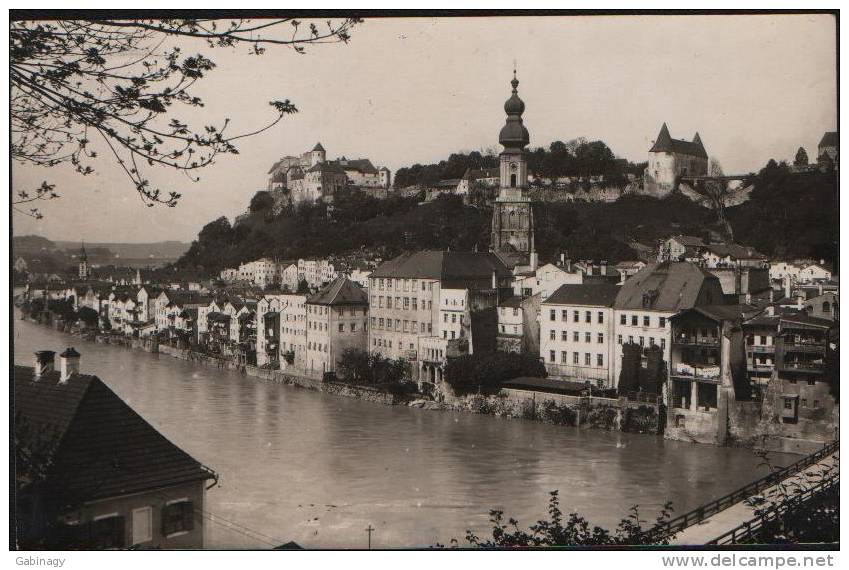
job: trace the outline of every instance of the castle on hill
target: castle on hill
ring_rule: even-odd
[[[388,189],[391,184],[391,171],[385,167],[376,168],[368,158],[350,159],[344,157],[334,160],[327,160],[325,150],[319,141],[312,149],[297,156],[284,156],[273,165],[268,173],[268,190],[274,195],[287,193],[292,204],[322,201],[331,202],[334,194],[348,186],[370,189]]]
[[[681,176],[706,176],[708,172],[708,156],[699,134],[696,132],[692,141],[673,139],[670,134],[667,126],[664,122],[654,144],[648,154],[648,164],[644,172],[644,193],[662,197],[667,195],[674,190]]]

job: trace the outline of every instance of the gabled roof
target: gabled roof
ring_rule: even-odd
[[[672,138],[665,122],[662,127],[654,144],[649,152],[669,152],[677,154],[684,154],[703,158],[707,159],[707,154],[698,133],[697,132],[692,142]]]
[[[320,142],[317,142],[315,146],[313,147],[312,151],[325,151],[324,147],[322,146]]]
[[[571,305],[605,307],[611,307],[615,301],[619,290],[619,286],[614,284],[606,283],[599,283],[595,284],[565,284],[561,286],[542,303],[548,305],[554,304],[559,305]]]
[[[667,261],[662,263],[649,264],[622,284],[614,305],[618,309],[654,310],[658,311],[675,312],[695,306],[703,287],[711,283],[718,295],[722,293],[718,278],[693,263]]]
[[[343,305],[368,305],[368,296],[356,283],[345,277],[338,277],[332,282],[307,299],[307,304],[328,305],[332,306]]]
[[[312,172],[333,173],[344,174],[344,170],[342,168],[338,163],[334,162],[326,161],[317,164],[310,168],[307,172]]]
[[[835,322],[829,320],[811,316],[801,312],[793,315],[781,315],[781,321],[782,325],[786,323],[789,324],[798,324],[829,329],[835,326]]]
[[[670,236],[669,240],[674,240],[684,246],[689,247],[694,247],[705,246],[705,244],[701,238],[696,236],[678,235]]]
[[[379,171],[374,166],[368,158],[362,159],[341,159],[335,162],[344,170],[354,170],[366,174],[375,174]]]
[[[495,254],[488,252],[466,252],[426,250],[413,253],[405,253],[389,261],[383,263],[374,270],[371,277],[408,278],[420,278],[447,281],[491,278],[492,272],[496,272],[497,277],[510,277],[511,273],[502,261]]]
[[[767,259],[767,257],[751,247],[734,244],[710,244],[704,246],[704,248],[720,257],[730,257],[734,259]]]
[[[731,305],[706,305],[696,306],[687,310],[699,313],[712,320],[719,322],[727,320],[734,321],[738,321],[742,319],[742,306],[733,304]],[[683,312],[671,317],[675,319],[680,317],[686,312],[682,311]]]
[[[49,467],[47,488],[61,497],[63,503],[92,500],[150,491],[173,485],[216,478],[212,472],[167,439],[130,407],[97,377],[89,375],[74,375],[66,382],[60,384],[58,371],[47,373],[35,381],[32,367],[14,366],[14,392],[16,412],[34,433],[45,432],[58,443],[48,454],[53,463]]]
[[[825,132],[823,136],[818,145],[818,147],[839,147],[839,137],[837,131],[828,131],[830,132]]]

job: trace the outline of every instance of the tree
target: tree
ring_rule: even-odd
[[[729,189],[727,181],[721,180],[710,180],[705,183],[704,188],[704,194],[708,200],[710,206],[716,214],[718,223],[721,225],[728,243],[733,243],[733,229],[726,216],[726,203],[729,193]],[[717,159],[712,157],[709,164],[709,177],[722,178],[724,173],[721,165]]]
[[[99,313],[95,310],[90,307],[81,307],[77,313],[77,319],[83,322],[86,326],[91,327],[96,327],[99,321]]]
[[[543,377],[548,376],[544,365],[536,358],[528,354],[522,354],[499,352],[482,354],[478,353],[450,359],[445,367],[445,379],[457,392],[497,392],[503,382],[520,376]]]
[[[309,294],[310,290],[310,288],[308,282],[304,279],[300,279],[298,283],[297,290],[297,294]]]
[[[214,49],[248,45],[253,55],[262,55],[269,46],[285,46],[302,55],[308,45],[349,41],[352,28],[361,21],[356,18],[329,20],[321,26],[292,18],[224,21],[201,19],[126,20],[122,19],[29,21],[24,13],[13,14],[10,29],[10,55],[12,158],[19,163],[48,167],[68,163],[82,176],[94,172],[93,162],[99,157],[94,140],[99,141],[109,158],[117,162],[146,206],[158,204],[174,207],[180,198],[179,192],[154,187],[143,170],[150,167],[163,167],[183,172],[197,182],[196,171],[212,163],[219,154],[237,154],[236,141],[263,132],[298,110],[289,99],[270,101],[272,119],[248,132],[233,133],[229,118],[216,125],[193,126],[176,116],[176,108],[202,108],[203,100],[194,94],[194,87],[217,66],[205,53],[184,53],[178,42]],[[55,185],[44,182],[37,190],[18,189],[13,200],[17,212],[41,218],[38,208],[24,210],[16,206],[56,198]]]
[[[794,166],[808,166],[809,162],[808,156],[804,148],[800,146],[795,156],[794,162]]]
[[[646,521],[640,518],[639,508],[635,505],[630,510],[630,514],[622,519],[614,532],[598,526],[590,526],[590,522],[576,513],[571,513],[566,520],[560,507],[559,494],[556,489],[549,494],[548,518],[533,524],[526,530],[519,528],[519,521],[511,517],[505,523],[503,510],[490,510],[491,536],[483,540],[473,532],[467,529],[466,538],[467,542],[474,547],[483,548],[545,547],[568,546],[633,545],[669,544],[674,535],[666,532],[665,525],[671,517],[671,503],[666,503],[651,526],[645,528]]]
[[[261,212],[266,212],[274,206],[274,199],[268,191],[258,191],[253,197],[250,202],[249,207],[250,212],[254,213]]]

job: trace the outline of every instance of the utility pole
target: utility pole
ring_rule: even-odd
[[[367,528],[365,530],[368,534],[368,548],[370,551],[371,547],[371,540],[372,532],[376,530],[375,527],[374,529],[370,523]]]

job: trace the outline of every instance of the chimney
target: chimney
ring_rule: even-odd
[[[559,257],[559,261],[558,266],[562,268],[563,267],[565,266],[565,254],[563,253],[561,253]]]
[[[774,316],[775,314],[775,309],[774,305],[769,305],[767,308],[767,315],[770,316]]]
[[[566,258],[564,262],[564,267],[565,271],[571,273],[572,271],[572,263],[571,258]]]
[[[64,352],[60,354],[60,383],[66,383],[72,375],[79,374],[80,354],[73,347],[69,347]]]
[[[539,263],[538,254],[535,250],[530,253],[530,267],[532,271],[536,271]]]
[[[607,275],[608,261],[606,260],[601,260],[600,263],[600,274],[605,276]]]
[[[491,283],[492,289],[498,290],[498,285],[497,274],[495,269],[492,270],[491,279]]]
[[[790,276],[785,274],[784,279],[784,294],[785,298],[789,299],[791,295],[791,291]]]
[[[53,371],[55,368],[54,360],[55,352],[47,350],[43,350],[35,352],[34,365],[34,378],[37,379],[46,374]]]
[[[821,295],[823,294],[823,285],[821,281],[819,284],[818,282],[818,294]]]

